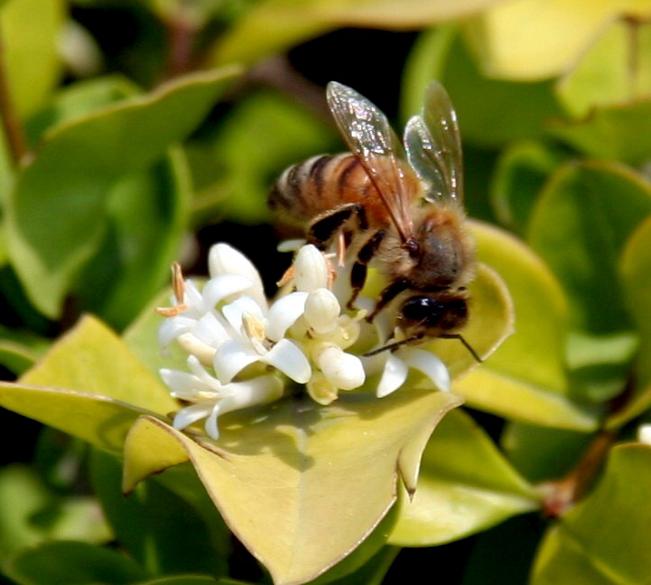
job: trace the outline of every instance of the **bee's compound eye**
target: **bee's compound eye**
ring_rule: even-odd
[[[449,298],[439,299],[427,296],[415,296],[406,300],[402,306],[399,317],[400,324],[404,327],[417,326],[427,329],[435,329],[442,332],[461,326],[467,320],[467,304],[464,298]]]
[[[406,300],[402,306],[401,313],[401,317],[408,322],[437,322],[444,309],[444,305],[433,298],[424,296],[415,296]]]

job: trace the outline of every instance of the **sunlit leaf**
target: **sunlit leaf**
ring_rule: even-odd
[[[454,395],[414,388],[397,392],[381,400],[370,397],[341,398],[328,408],[303,400],[287,400],[276,404],[262,416],[258,409],[250,409],[228,419],[218,445],[202,440],[199,444],[156,419],[144,417],[131,429],[125,448],[125,489],[130,490],[139,481],[148,475],[189,459],[230,528],[269,570],[277,584],[301,582],[314,578],[351,552],[382,518],[396,497],[398,472],[409,481],[428,435],[444,414],[460,402]],[[403,452],[410,458],[403,463]]]
[[[649,74],[651,54],[651,27],[641,23],[623,20],[614,23],[603,32],[587,53],[583,55],[580,63],[558,81],[557,91],[569,113],[576,117],[584,116],[595,106],[600,106],[626,103],[651,92],[651,78]]]
[[[482,74],[456,28],[451,26],[436,29],[423,33],[409,59],[403,85],[403,103],[401,108],[404,119],[420,110],[426,85],[433,79],[437,79],[444,84],[450,95],[458,116],[461,132],[465,140],[481,146],[500,146],[509,141],[521,139],[531,139],[542,135],[546,121],[551,117],[557,116],[561,111],[554,95],[551,83],[545,82],[530,83],[524,82],[510,82],[492,79]]]
[[[63,583],[70,585],[85,585],[89,583],[101,583],[105,585],[124,585],[140,581],[148,575],[132,560],[118,551],[102,548],[81,542],[62,541],[48,543],[22,551],[9,561],[3,571],[20,585],[59,585]]]
[[[550,179],[532,215],[528,232],[528,239],[533,247],[545,260],[562,283],[570,301],[572,326],[596,334],[624,331],[630,328],[630,320],[626,313],[618,284],[617,262],[625,241],[638,224],[651,212],[651,185],[640,176],[623,166],[605,162],[586,162],[564,166]]]
[[[545,537],[534,565],[531,581],[532,585],[567,583],[579,585],[615,585],[644,583],[651,572],[651,558],[648,554],[651,519],[651,509],[648,505],[648,494],[651,487],[651,447],[639,444],[628,444],[615,447],[611,452],[604,476],[593,493],[563,516],[561,520]]]
[[[61,72],[61,66],[57,48],[58,37],[63,27],[64,19],[64,2],[60,0],[9,0],[2,8],[0,15],[0,33],[3,43],[3,58],[6,63],[9,90],[19,115],[23,117],[33,112],[48,95],[58,80]]]
[[[642,98],[629,104],[604,106],[595,108],[586,118],[577,121],[557,122],[549,125],[550,133],[590,156],[627,162],[631,164],[639,165],[648,161],[651,147],[651,98]]]
[[[214,72],[197,74],[176,80],[147,96],[139,97],[105,109],[60,126],[46,137],[33,162],[21,172],[7,210],[7,235],[11,260],[31,300],[44,314],[54,317],[58,315],[65,294],[78,271],[96,250],[106,224],[106,204],[110,189],[119,178],[147,167],[164,154],[169,145],[187,136],[202,119],[219,95],[237,72],[234,68]],[[51,217],[58,217],[58,222],[52,222]],[[64,208],[69,211],[64,214],[59,211]]]
[[[468,32],[476,46],[477,53],[487,74],[496,77],[525,80],[544,79],[564,72],[573,65],[607,23],[617,16],[647,16],[651,10],[646,0],[515,0],[502,3],[490,8],[470,24]]]
[[[129,351],[119,338],[98,321],[88,317],[54,345],[44,358],[16,384],[0,383],[0,405],[88,441],[104,449],[119,451],[128,428],[141,413],[155,413],[163,415],[177,408],[176,404],[164,387]]]
[[[496,2],[496,0],[440,0],[434,3],[423,0],[405,0],[398,5],[390,0],[310,0],[298,2],[291,0],[264,0],[257,3],[215,46],[212,58],[218,64],[234,62],[252,62],[264,56],[276,53],[328,30],[342,26],[366,26],[394,29],[409,29],[421,27],[433,23],[466,16]]]
[[[468,416],[458,410],[448,415],[441,423],[424,451],[418,485],[415,495],[411,501],[406,497],[401,498],[398,521],[390,539],[390,543],[402,546],[428,546],[440,544],[461,538],[494,525],[513,515],[536,509],[539,505],[535,491],[513,469],[500,453],[489,438]]]
[[[639,332],[640,343],[635,364],[635,381],[632,394],[621,409],[613,414],[609,422],[612,427],[618,427],[641,414],[651,406],[651,321],[649,317],[651,313],[651,219],[647,219],[633,233],[623,250],[619,268],[626,304]]]
[[[90,474],[94,490],[101,502],[103,509],[121,544],[149,573],[161,575],[188,572],[204,573],[214,575],[224,574],[226,568],[225,551],[217,548],[217,543],[212,541],[207,527],[190,505],[154,480],[140,486],[126,498],[121,492],[122,467],[120,461],[108,454],[94,451],[91,458]],[[218,523],[217,512],[213,509],[214,521]]]
[[[482,365],[455,381],[454,390],[466,398],[470,405],[507,417],[545,426],[575,429],[591,429],[596,423],[594,415],[565,398],[567,382],[564,366],[564,344],[566,332],[567,310],[565,298],[557,281],[540,259],[522,243],[505,232],[484,224],[472,223],[472,232],[477,243],[478,257],[496,270],[505,281],[513,301],[515,317],[514,334]],[[491,328],[479,314],[475,327]],[[471,326],[473,306],[471,305]]]

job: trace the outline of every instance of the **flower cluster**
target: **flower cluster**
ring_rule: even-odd
[[[158,310],[166,319],[159,330],[159,342],[163,348],[176,341],[188,354],[188,371],[161,369],[161,376],[176,398],[188,404],[176,413],[173,424],[179,431],[205,418],[204,430],[213,440],[219,437],[218,416],[226,412],[275,401],[284,394],[288,380],[304,386],[310,396],[320,404],[326,405],[337,399],[339,392],[361,388],[369,375],[380,374],[376,392],[378,398],[390,394],[406,381],[409,366],[421,370],[440,390],[448,390],[450,383],[448,372],[444,364],[430,352],[407,346],[367,358],[350,350],[358,341],[363,327],[365,338],[371,337],[378,348],[387,340],[386,327],[368,325],[363,319],[366,311],[357,309],[349,314],[341,307],[350,291],[344,286],[332,287],[338,273],[325,255],[312,245],[304,245],[297,251],[293,264],[283,278],[280,294],[271,304],[267,301],[260,276],[256,268],[242,253],[222,242],[211,247],[209,257],[210,279],[200,288],[191,280],[184,281],[179,268],[175,266],[173,307]]]

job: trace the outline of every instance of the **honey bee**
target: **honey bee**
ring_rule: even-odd
[[[286,169],[269,193],[269,204],[282,224],[302,228],[308,241],[324,251],[341,237],[355,257],[350,276],[352,295],[348,305],[350,309],[365,283],[368,265],[372,262],[388,278],[388,284],[381,292],[374,309],[367,317],[369,321],[401,294],[404,298],[396,314],[396,324],[405,335],[404,339],[384,346],[368,355],[432,337],[459,339],[478,361],[482,361],[459,332],[468,320],[468,285],[474,274],[474,252],[472,242],[464,227],[461,142],[456,115],[447,92],[437,81],[428,86],[422,113],[412,117],[406,125],[402,145],[383,113],[370,101],[349,87],[332,81],[326,89],[329,108],[350,151],[342,154],[316,156]]]

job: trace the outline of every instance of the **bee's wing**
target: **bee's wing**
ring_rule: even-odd
[[[350,149],[360,160],[377,190],[403,241],[409,237],[413,229],[408,207],[410,196],[401,160],[406,160],[403,147],[384,114],[371,102],[353,89],[336,82],[329,82],[327,89],[327,98],[330,109],[340,131]]]
[[[428,197],[440,202],[451,201],[462,203],[463,197],[463,183],[461,139],[456,115],[447,92],[439,82],[434,81],[427,87],[422,114],[411,118],[405,127],[404,140],[409,162],[417,173],[430,187]]]

